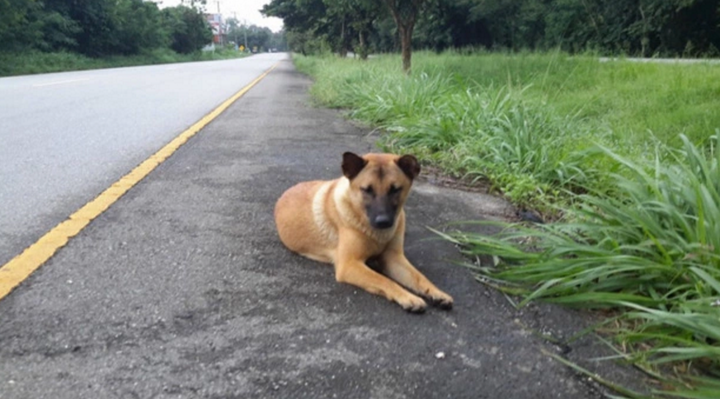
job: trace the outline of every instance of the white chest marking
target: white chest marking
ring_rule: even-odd
[[[328,191],[331,185],[331,182],[326,182],[318,189],[313,198],[312,206],[313,218],[320,234],[326,239],[331,242],[336,242],[338,238],[337,229],[330,223],[325,214],[325,202]]]

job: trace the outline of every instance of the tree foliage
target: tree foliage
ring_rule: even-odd
[[[494,46],[512,49],[559,47],[570,52],[591,49],[606,53],[652,56],[656,54],[669,56],[715,54],[720,43],[720,10],[718,0],[464,0],[473,18],[486,24]]]
[[[262,13],[268,16],[273,16],[283,19],[284,25],[287,35],[288,46],[293,50],[304,54],[313,53],[329,42],[329,33],[332,29],[333,21],[329,21],[327,9],[324,0],[273,0],[262,8]]]
[[[198,13],[195,9],[183,6],[164,9],[163,12],[165,25],[169,33],[170,47],[176,52],[185,54],[200,50],[202,47],[211,42],[212,38],[212,33],[207,24],[202,14]]]
[[[31,23],[33,14],[40,8],[40,4],[34,0],[0,0],[0,49],[14,49],[22,39]]]
[[[19,51],[26,49],[45,51],[73,51],[95,57],[111,55],[133,55],[152,49],[169,47],[181,53],[197,51],[212,40],[212,35],[200,9],[195,7],[195,2],[199,7],[204,1],[189,2],[190,6],[181,6],[159,10],[155,3],[141,0],[97,0],[89,1],[67,0],[0,0],[0,50]]]
[[[284,39],[284,33],[273,33],[269,28],[252,25],[241,24],[240,21],[234,18],[227,19],[227,36],[228,40],[251,50],[264,51],[271,49],[278,49],[284,51],[286,47]]]
[[[283,18],[288,34],[288,42],[293,50],[305,52],[329,49],[342,55],[354,48],[356,53],[402,51],[403,31],[412,28],[412,46],[440,51],[448,48],[481,47],[515,50],[560,48],[568,52],[595,51],[606,54],[624,54],[636,56],[689,56],[720,55],[720,1],[716,0],[424,0],[272,0],[262,11],[267,15]],[[409,18],[415,13],[416,19]]]
[[[236,26],[230,37],[246,28],[252,39],[251,47],[268,48],[271,39],[275,49],[286,43],[292,50],[301,52],[332,51],[344,56],[352,51],[363,59],[371,52],[401,51],[408,55],[411,48],[424,48],[439,51],[449,48],[482,47],[515,50],[560,48],[569,52],[592,50],[607,54],[678,56],[720,55],[720,0],[271,0],[262,10],[265,15],[281,17],[285,23],[284,40],[279,40],[264,28]],[[156,48],[170,48],[183,53],[196,51],[210,41],[209,29],[202,16],[203,0],[184,0],[181,6],[159,10],[154,2],[138,0],[0,0],[0,51],[31,49],[43,51],[73,51],[92,56],[103,56],[117,54],[131,55]]]

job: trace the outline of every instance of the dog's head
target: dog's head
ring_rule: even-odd
[[[369,224],[376,229],[386,229],[392,227],[395,223],[396,217],[406,199],[413,181],[420,171],[420,166],[416,158],[412,155],[368,154],[362,157],[347,151],[343,156],[342,169],[344,174],[350,181],[349,199],[352,204],[358,211],[363,210],[367,215]]]

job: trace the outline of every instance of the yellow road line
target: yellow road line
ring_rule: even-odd
[[[4,298],[17,286],[28,277],[95,218],[107,209],[129,190],[152,171],[186,142],[225,110],[271,72],[279,64],[275,64],[269,69],[178,136],[126,175],[113,184],[98,196],[79,209],[67,219],[52,229],[21,253],[0,268],[0,299]]]

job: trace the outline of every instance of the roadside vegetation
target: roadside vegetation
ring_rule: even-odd
[[[6,76],[81,70],[171,63],[218,60],[236,58],[247,56],[248,54],[239,52],[233,48],[217,49],[215,51],[195,52],[188,54],[180,54],[166,49],[150,51],[144,54],[129,56],[110,56],[98,58],[89,57],[81,54],[66,52],[54,52],[50,53],[33,51],[20,53],[0,53],[0,76]]]
[[[663,382],[652,395],[660,397],[720,398],[720,153],[716,150],[720,117],[714,110],[720,106],[720,66],[708,64],[681,65],[636,63],[625,61],[600,63],[596,54],[571,55],[561,52],[488,53],[451,51],[440,54],[416,52],[411,76],[403,76],[397,56],[379,55],[364,62],[331,56],[294,56],[297,67],[315,78],[311,94],[322,105],[346,109],[350,116],[382,131],[379,144],[391,152],[409,152],[459,178],[482,181],[521,207],[533,208],[553,223],[528,226],[522,223],[499,224],[502,233],[492,238],[463,232],[462,223],[439,235],[458,244],[469,259],[464,265],[477,273],[479,281],[523,298],[519,306],[536,299],[570,306],[604,310],[608,320],[592,329],[611,341],[618,355],[612,359],[630,362]],[[642,397],[626,391],[625,396]]]
[[[410,70],[412,49],[428,49],[438,52],[450,49],[481,47],[496,50],[523,51],[527,49],[545,51],[556,49],[575,54],[590,50],[607,55],[621,54],[644,57],[715,57],[720,55],[720,11],[716,0],[408,0],[271,0],[262,10],[265,15],[283,18],[290,49],[305,56],[326,48],[342,56],[351,51],[363,58],[372,53],[400,52],[403,69]]]
[[[644,162],[658,155],[664,160],[670,148],[678,148],[682,143],[679,135],[684,133],[694,144],[706,145],[720,123],[720,114],[712,111],[720,106],[720,68],[710,64],[668,65],[622,62],[599,63],[595,55],[569,56],[563,52],[510,54],[446,52],[440,55],[425,52],[416,54],[414,75],[406,79],[400,76],[396,56],[377,56],[365,63],[329,56],[309,57],[295,56],[296,66],[317,78],[311,92],[323,105],[349,109],[350,116],[392,133],[381,137],[386,149],[413,151],[425,160],[438,164],[455,176],[486,181],[516,204],[537,209],[549,216],[556,216],[557,206],[576,200],[574,194],[589,190],[608,192],[610,175],[618,170],[619,164],[597,149],[597,144],[618,150],[621,155]]]
[[[284,48],[283,34],[275,34],[267,28],[243,25],[236,19],[227,20],[227,33],[222,38],[223,46],[215,46],[213,51],[200,51],[216,39],[203,13],[206,1],[186,1],[184,5],[160,9],[155,2],[136,0],[98,0],[90,2],[81,2],[70,0],[41,1],[37,0],[0,0],[0,76],[122,66],[222,59],[244,56],[231,41],[237,42],[242,38],[247,47],[256,51],[263,51],[271,47]]]

